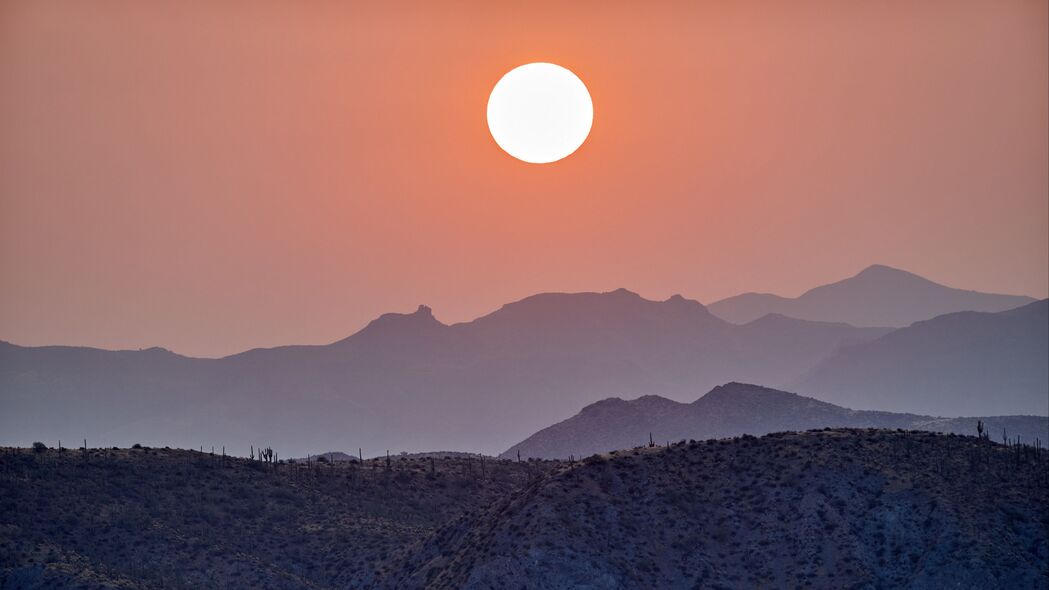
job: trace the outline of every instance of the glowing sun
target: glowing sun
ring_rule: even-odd
[[[529,163],[550,163],[564,158],[576,151],[588,137],[593,121],[593,104],[586,86],[575,74],[563,67],[549,63],[530,63],[513,69],[503,76],[492,90],[487,107],[487,120],[490,131],[497,144],[511,156]]]

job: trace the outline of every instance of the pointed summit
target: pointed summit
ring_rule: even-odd
[[[858,276],[900,273],[912,276],[918,276],[905,271],[886,265],[875,263],[877,264],[872,264],[860,271],[856,276]]]
[[[395,313],[397,312],[386,313],[370,323],[366,330],[373,326],[408,325],[416,325],[433,324],[442,325],[435,318],[430,307],[425,305],[419,305],[415,311],[411,313]]]
[[[429,337],[447,329],[447,326],[438,321],[434,316],[431,307],[424,305],[419,305],[413,313],[385,313],[369,323],[365,328],[347,338],[335,343],[335,345],[364,342],[375,343],[406,343]]]

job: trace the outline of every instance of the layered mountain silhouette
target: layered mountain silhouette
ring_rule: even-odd
[[[1008,416],[948,418],[876,411],[857,411],[795,394],[750,384],[730,383],[715,388],[692,403],[683,403],[652,395],[630,400],[611,398],[591,404],[570,418],[539,431],[503,453],[502,458],[566,459],[645,445],[651,440],[658,446],[687,439],[701,440],[827,428],[871,428],[917,430],[972,435],[977,435],[977,422],[981,420],[990,434],[1000,440],[1004,432],[1011,440],[1017,436],[1032,444],[1036,438],[1049,442],[1049,417],[1033,416]]]
[[[450,325],[439,322],[425,305],[410,314],[384,314],[354,335],[329,345],[257,349],[220,359],[192,359],[163,350],[107,351],[85,348],[0,346],[0,437],[5,443],[26,445],[33,440],[84,439],[104,445],[154,444],[190,447],[224,445],[246,455],[249,444],[272,446],[283,456],[303,456],[336,448],[364,448],[367,454],[436,448],[496,452],[587,404],[610,396],[633,396],[650,392],[681,399],[729,380],[775,383],[801,378],[807,370],[845,344],[872,340],[888,331],[772,317],[741,327],[711,315],[703,305],[679,296],[653,302],[623,289],[607,293],[543,294],[516,301],[472,322]]]
[[[814,288],[794,299],[766,293],[747,293],[727,298],[710,304],[709,308],[712,313],[733,323],[746,323],[771,313],[802,319],[848,323],[857,326],[877,326],[904,327],[914,322],[957,311],[981,311],[994,312],[1008,310],[1034,301],[1031,297],[985,293],[948,287],[908,272],[882,265],[871,265],[853,277]]]
[[[507,305],[474,321],[451,325],[439,322],[425,305],[410,314],[384,314],[352,336],[331,344],[258,349],[219,359],[190,359],[162,349],[115,351],[59,346],[25,347],[0,342],[0,444],[27,445],[33,441],[88,440],[89,445],[226,446],[230,453],[247,455],[249,445],[273,447],[282,457],[301,457],[336,448],[363,449],[367,456],[430,449],[497,452],[588,404],[607,398],[654,394],[685,401],[719,384],[737,381],[779,386],[803,381],[817,365],[840,352],[890,335],[891,328],[858,328],[842,323],[804,320],[772,314],[740,326],[721,319],[699,303],[679,296],[656,302],[622,289],[606,293],[540,294]],[[1015,382],[1029,384],[1023,395],[1030,398],[1044,378],[1045,360],[992,356],[957,361],[988,374],[1016,373]],[[951,396],[930,398],[938,407],[925,413],[958,416]],[[900,383],[901,395],[921,395],[921,388]],[[999,409],[978,414],[1020,413],[1004,402]],[[997,407],[996,390],[987,390],[987,405]],[[1021,324],[1014,327],[1026,334],[1035,329]]]
[[[1016,309],[997,313],[959,312],[916,323],[867,343],[846,347],[820,364],[805,378],[796,382],[797,388],[821,399],[860,409],[890,408],[900,411],[970,415],[994,413],[1016,413],[1044,415],[1049,412],[1049,300],[1041,300]]]

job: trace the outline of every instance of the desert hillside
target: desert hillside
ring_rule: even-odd
[[[233,588],[278,589],[368,587],[386,559],[402,546],[425,538],[443,523],[509,495],[554,463],[516,463],[486,459],[483,468],[479,458],[432,459],[395,458],[335,463],[277,464],[181,450],[151,449],[41,451],[0,449],[0,588],[111,588],[134,589],[183,588]]]
[[[396,559],[385,582],[387,588],[566,588],[617,589],[680,588],[1038,588],[1049,584],[1047,454],[967,437],[919,432],[875,430],[829,430],[736,439],[673,443],[669,448],[649,448],[590,457],[581,463],[563,467],[478,516],[454,522]]]
[[[289,464],[225,458],[205,452],[164,449],[55,450],[3,449],[0,453],[0,589],[101,588],[110,589],[215,588],[292,589],[385,588],[534,588],[939,587],[1028,588],[1047,584],[1049,457],[1046,452],[953,435],[887,430],[829,430],[673,444],[593,456],[576,462],[484,460],[477,457],[401,457]]]

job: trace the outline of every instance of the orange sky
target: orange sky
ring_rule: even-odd
[[[749,289],[795,295],[807,287],[845,277],[874,262],[898,266],[953,286],[1045,297],[1049,291],[1049,22],[1046,1],[627,3],[600,2],[506,3],[192,2],[10,2],[0,6],[0,339],[28,345],[58,343],[130,348],[158,345],[188,354],[209,356],[286,343],[322,343],[348,335],[380,313],[430,304],[443,322],[467,320],[534,292],[629,289],[655,299],[678,293],[707,302]],[[595,106],[594,131],[578,153],[553,165],[531,166],[507,157],[489,137],[484,117],[488,91],[505,71],[531,61],[550,61],[572,69],[589,86]]]

